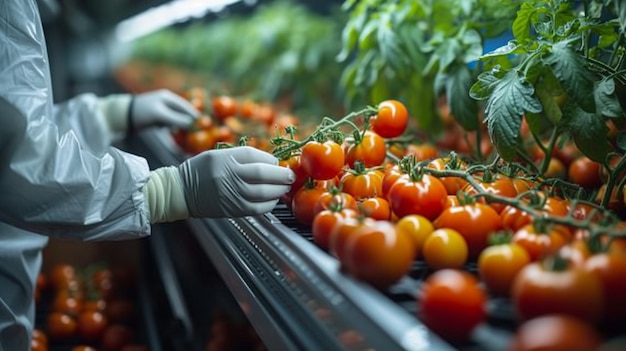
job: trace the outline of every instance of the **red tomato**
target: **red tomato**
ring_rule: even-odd
[[[397,137],[403,134],[408,124],[408,112],[404,104],[396,100],[385,100],[378,104],[378,113],[370,119],[370,122],[372,130],[384,138],[392,138]]]
[[[104,331],[108,324],[107,319],[103,313],[98,311],[84,311],[79,314],[77,319],[78,325],[78,335],[84,340],[90,342],[99,341]]]
[[[604,307],[602,282],[598,277],[580,267],[574,265],[553,270],[547,266],[548,261],[544,262],[532,262],[519,271],[513,282],[512,291],[512,299],[517,312],[521,319],[525,320],[544,315],[557,313],[566,314],[594,322],[600,321]]]
[[[391,216],[391,210],[389,202],[385,199],[381,197],[370,197],[363,200],[359,202],[358,207],[360,213],[365,216],[378,220],[390,220]]]
[[[31,342],[30,351],[47,351],[49,347],[40,340],[36,339],[31,339]]]
[[[447,197],[447,193],[445,188],[441,182],[437,178],[427,174],[423,174],[419,180],[412,180],[408,175],[404,175],[399,178],[389,191],[389,201],[391,205],[393,213],[399,217],[415,214],[421,215],[432,221],[440,215],[444,208]]]
[[[78,278],[77,273],[73,265],[63,263],[59,263],[54,265],[51,270],[49,275],[50,281],[55,289],[59,289],[68,287],[69,282],[73,281],[75,282]]]
[[[384,139],[373,131],[364,131],[366,132],[359,137],[362,139],[355,141],[355,138],[346,138],[345,142],[345,162],[349,167],[353,168],[356,161],[362,162],[363,166],[367,168],[379,166],[383,163],[386,157],[387,148]]]
[[[314,217],[314,208],[322,194],[327,190],[314,184],[305,184],[294,194],[291,207],[294,216],[299,223],[306,225],[311,225]]]
[[[343,209],[351,209],[358,212],[358,205],[356,199],[351,195],[345,192],[340,191],[337,187],[333,187],[322,193],[313,208],[313,212],[314,216],[320,212],[329,209],[337,211]]]
[[[78,313],[83,309],[81,301],[77,298],[70,296],[66,294],[59,293],[55,295],[52,306],[52,311],[59,312],[74,316],[78,315]]]
[[[561,314],[551,314],[532,319],[525,322],[518,327],[507,351],[569,351],[578,350],[582,351],[589,350],[598,350],[601,343],[602,338],[592,325],[578,318]]]
[[[424,259],[430,268],[437,270],[448,268],[453,269],[459,269],[463,267],[467,260],[468,256],[468,246],[462,235],[456,230],[448,228],[441,228],[434,231],[426,238],[422,250]]]
[[[500,212],[501,221],[504,229],[508,229],[514,231],[516,231],[528,224],[532,222],[533,218],[530,214],[514,206],[508,205]],[[551,215],[549,216],[563,217],[567,216],[568,210],[565,203],[561,200],[551,196],[546,198],[542,209],[536,210],[535,214]]]
[[[511,288],[513,281],[520,270],[531,262],[530,257],[526,250],[517,244],[511,243],[504,243],[490,246],[482,251],[478,259],[478,269],[481,279],[487,287],[488,291],[495,295],[509,296],[511,292]]]
[[[194,131],[187,133],[185,144],[184,144],[186,148],[185,151],[191,154],[198,154],[204,151],[209,150],[214,148],[216,141],[212,130],[207,130],[203,129],[201,130]]]
[[[487,296],[480,286],[477,278],[465,271],[449,269],[444,269],[435,272],[426,279],[418,301],[419,316],[426,326],[447,340],[457,342],[466,341],[474,329],[486,319],[485,305]]]
[[[603,288],[603,299],[606,305],[603,321],[607,326],[620,327],[622,332],[626,323],[626,301],[624,298],[624,292],[626,292],[626,255],[615,253],[598,253],[588,258],[584,263],[583,268],[587,271],[600,278]]]
[[[374,225],[376,221],[370,218],[356,218],[346,217],[337,222],[329,234],[329,250],[341,263],[345,262],[344,255],[346,243],[349,237],[352,236],[357,229],[363,226],[370,226]]]
[[[522,246],[529,254],[532,261],[536,261],[544,257],[555,253],[568,242],[569,231],[566,227],[558,225],[548,225],[543,230],[530,223],[517,230],[513,235],[512,242]]]
[[[428,236],[435,231],[434,226],[430,220],[423,216],[417,215],[409,215],[401,218],[396,222],[396,226],[398,231],[403,231],[412,236],[415,242],[417,250],[417,257],[421,256],[422,254],[424,243]]]
[[[585,188],[592,189],[599,187],[602,183],[600,176],[600,171],[601,167],[600,164],[592,160],[585,156],[582,156],[572,161],[568,168],[568,177],[569,181]]]
[[[415,255],[416,249],[413,238],[402,232],[398,232],[394,224],[388,221],[377,221],[372,225],[362,226],[349,236],[345,244],[343,266],[349,273],[358,279],[365,281],[378,288],[385,288],[394,283],[410,271]]]
[[[33,330],[31,338],[35,340],[37,340],[47,348],[48,344],[48,339],[47,335],[40,329],[36,328]]]
[[[50,338],[57,340],[63,339],[67,339],[75,335],[78,327],[75,319],[71,316],[63,313],[57,312],[51,312],[47,317],[47,331]]]
[[[302,146],[301,162],[304,169],[311,177],[317,180],[321,180],[332,179],[338,175],[344,165],[344,154],[341,146],[333,141],[319,142],[315,141],[311,141]]]
[[[480,253],[488,244],[489,235],[501,229],[501,221],[497,212],[489,205],[481,203],[474,203],[465,205],[446,208],[435,221],[434,223],[437,228],[449,228],[454,229],[462,235],[468,245],[470,258],[477,258]]]
[[[223,95],[211,98],[212,110],[212,115],[218,119],[223,120],[229,117],[236,115],[238,112],[238,102],[235,98],[230,96]]]
[[[426,143],[420,144],[410,144],[407,146],[406,155],[413,155],[416,161],[423,161],[433,159],[438,156],[438,149],[434,145]]]
[[[362,172],[347,172],[341,177],[340,182],[341,189],[345,192],[353,196],[357,200],[363,200],[363,199],[382,195],[382,185],[383,173],[377,170],[369,169]]]
[[[325,209],[316,214],[313,220],[311,230],[314,242],[321,248],[324,250],[328,250],[330,246],[330,233],[337,224],[345,218],[356,218],[358,214],[357,210],[349,209],[345,209],[337,210]]]

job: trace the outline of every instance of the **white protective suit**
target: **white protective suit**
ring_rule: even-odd
[[[119,240],[143,237],[150,234],[150,224],[192,217],[233,217],[259,214],[271,210],[296,177],[290,170],[277,166],[277,160],[269,154],[247,147],[205,152],[186,161],[178,167],[164,167],[150,172],[146,160],[109,146],[114,133],[125,129],[124,118],[109,118],[127,115],[130,99],[119,96],[108,99],[86,93],[58,106],[53,105],[47,50],[37,6],[34,0],[2,0],[0,4],[0,351],[29,351],[34,318],[34,284],[41,265],[41,251],[50,236],[81,240]],[[143,105],[150,105],[152,100],[145,99]]]

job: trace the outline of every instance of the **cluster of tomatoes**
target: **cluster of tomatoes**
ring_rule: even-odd
[[[38,313],[42,320],[34,330],[31,342],[31,351],[44,351],[62,346],[75,351],[148,351],[148,347],[140,343],[137,337],[136,322],[137,313],[133,299],[134,279],[126,268],[110,269],[106,265],[98,264],[91,265],[79,270],[75,265],[60,263],[53,266],[46,275],[43,271],[38,276],[35,295]]]
[[[423,260],[431,271],[418,294],[418,316],[428,327],[452,342],[468,341],[476,327],[487,320],[487,297],[500,297],[511,300],[520,325],[519,332],[510,347],[514,350],[530,350],[528,337],[547,321],[555,332],[548,338],[533,342],[560,343],[559,336],[580,345],[599,345],[603,341],[593,325],[600,323],[605,331],[626,332],[626,301],[620,297],[626,289],[626,239],[612,235],[599,235],[587,226],[601,221],[602,211],[597,204],[559,196],[544,178],[487,167],[474,167],[453,153],[442,157],[430,144],[399,147],[389,140],[400,136],[406,127],[407,110],[399,101],[389,100],[379,104],[369,123],[369,128],[360,129],[341,143],[332,138],[310,138],[299,144],[298,150],[279,162],[295,171],[298,179],[283,199],[301,224],[310,225],[314,243],[337,258],[343,271],[378,288],[387,288],[409,273],[415,260]],[[614,223],[606,227],[607,233],[626,232],[626,223],[615,219]],[[570,169],[577,170],[578,162],[589,162],[582,155],[570,161]],[[477,274],[469,273],[465,267],[477,266]],[[389,159],[390,154],[401,157],[401,161]],[[581,339],[573,341],[572,330]],[[569,177],[575,179],[577,173],[572,171]],[[565,328],[566,332],[557,332],[557,328]]]
[[[279,112],[279,109],[272,105],[255,101],[249,98],[238,98],[228,95],[210,95],[205,88],[196,87],[183,92],[181,95],[190,101],[201,114],[189,128],[173,130],[173,138],[180,148],[188,154],[194,155],[207,150],[213,149],[221,143],[229,145],[237,144],[245,131],[246,135],[245,144],[266,150],[269,148],[268,138],[277,128],[281,129],[289,125],[297,125],[299,120],[292,115]],[[255,135],[250,135],[253,130]]]

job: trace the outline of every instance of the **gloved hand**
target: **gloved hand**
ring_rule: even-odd
[[[144,191],[152,223],[165,222],[190,217],[240,217],[265,213],[273,209],[281,196],[287,192],[295,179],[295,174],[289,169],[278,165],[277,159],[270,154],[251,147],[238,147],[226,149],[205,151],[189,159],[177,167],[164,167],[153,171]]]
[[[131,130],[139,130],[153,126],[168,126],[186,128],[198,117],[200,113],[190,102],[169,90],[163,89],[136,95],[130,111],[130,126]]]

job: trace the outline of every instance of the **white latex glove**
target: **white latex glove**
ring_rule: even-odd
[[[153,126],[169,126],[183,128],[187,128],[200,114],[198,110],[187,100],[169,90],[164,89],[140,94],[135,96],[130,111],[130,121],[132,129],[139,130]]]
[[[288,192],[295,179],[295,174],[290,169],[279,166],[276,158],[270,154],[251,147],[237,147],[226,149],[205,151],[189,159],[177,167],[164,167],[153,171],[144,191],[152,223],[165,222],[190,217],[240,217],[265,213],[271,211],[276,205],[280,196]]]

